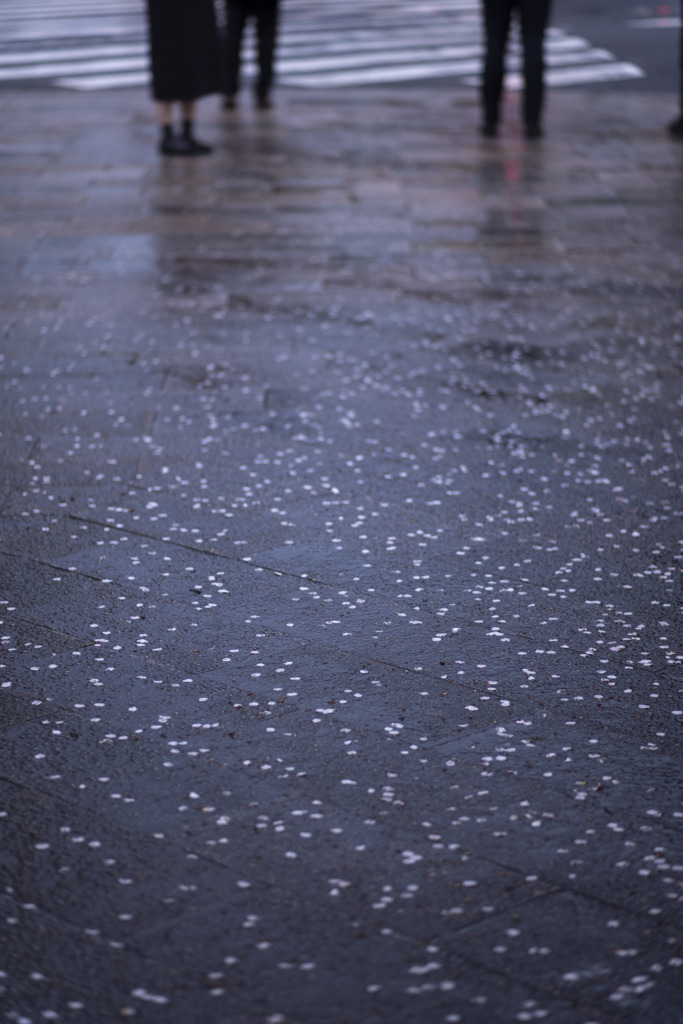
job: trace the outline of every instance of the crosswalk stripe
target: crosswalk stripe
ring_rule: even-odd
[[[342,70],[387,64],[406,66],[415,61],[440,62],[451,60],[456,62],[466,57],[480,57],[483,51],[481,45],[467,46],[440,46],[427,49],[416,47],[404,49],[374,51],[361,54],[348,54],[338,57],[310,57],[289,59],[285,58],[278,61],[278,70],[281,76],[287,76],[292,73],[313,73],[328,70],[331,65]]]
[[[464,59],[468,69],[472,58],[477,58],[476,67],[480,68],[484,50],[482,43],[476,45],[454,47],[440,46],[428,50],[416,48],[393,51],[384,50],[363,55],[351,55],[332,61],[325,57],[299,60],[280,60],[278,67],[282,83],[295,84],[296,73],[323,72],[310,75],[310,81],[319,86],[325,79],[324,73],[334,65],[328,76],[330,82],[340,83],[346,81],[353,73],[352,69],[374,68],[381,74],[382,66],[412,67],[413,62],[428,62],[442,74],[444,67],[450,68],[452,76],[470,72],[462,70]],[[560,63],[592,63],[609,60],[611,55],[607,50],[589,49],[583,40],[573,40],[571,46],[563,46],[559,52],[549,51],[546,56],[546,63],[550,66]],[[520,63],[520,56],[512,54],[507,65],[512,68]],[[296,85],[305,80],[296,78]]]
[[[84,60],[89,59],[146,55],[149,47],[145,44],[131,44],[129,45],[114,45],[85,48],[38,50],[30,51],[14,54],[6,54],[0,57],[0,66],[5,67],[16,67],[19,71],[22,66],[33,66],[43,61],[48,61],[62,62],[70,60]]]
[[[283,84],[312,88],[328,88],[346,86],[391,83],[462,75],[477,72],[481,66],[481,58],[475,58],[468,60],[423,63],[413,64],[408,63],[395,66],[372,67],[346,72],[342,71],[308,75],[304,77],[295,75],[283,77]]]
[[[130,12],[135,13],[140,11],[141,5],[135,0],[113,0],[109,3],[101,3],[94,9],[90,0],[82,0],[82,2],[58,3],[47,3],[43,0],[35,3],[4,3],[0,15],[0,22],[5,22],[12,19],[25,20],[32,17],[42,19],[47,14],[52,17],[76,16],[80,18],[91,20],[99,16]]]
[[[640,78],[644,77],[644,71],[633,63],[616,61],[608,64],[585,66],[554,68],[549,69],[546,75],[547,86],[554,87],[587,84],[595,82],[606,82]],[[518,71],[506,75],[506,88],[512,91],[520,91],[523,87],[523,77]],[[475,85],[474,80],[470,84]]]
[[[681,28],[683,23],[681,18],[677,16],[661,16],[654,18],[641,18],[629,20],[628,25],[632,28],[642,29],[665,28]]]
[[[143,31],[119,19],[103,17],[97,26],[91,25],[88,33],[80,32],[66,20],[51,19],[41,19],[31,23],[20,22],[15,26],[0,23],[0,38],[3,46],[10,44],[20,45],[27,43],[37,44],[48,39],[52,44],[63,38],[72,44],[74,38],[88,36],[92,37],[120,39],[125,38],[143,38]],[[2,52],[0,48],[0,62],[2,59]]]
[[[57,62],[25,67],[21,69],[21,79],[51,78],[57,75],[87,75],[91,73],[127,71],[135,67],[147,68],[148,60],[146,56],[136,59],[128,57],[119,59],[101,59],[94,61]],[[4,69],[0,67],[0,81],[17,80],[17,69]]]
[[[349,0],[286,0],[283,11],[276,69],[280,84],[301,88],[329,88],[449,78],[469,87],[478,85],[484,51],[479,0],[365,0],[355,7]],[[0,84],[38,80],[63,88],[85,91],[146,86],[149,80],[146,28],[143,0],[102,0],[95,6],[91,0],[4,0],[0,12]],[[610,51],[592,47],[588,41],[552,27],[546,41],[547,80],[550,87],[643,77],[644,73],[637,65],[617,60]],[[514,89],[519,78],[519,41],[511,46],[506,84]],[[249,36],[244,65],[247,79],[255,73],[254,38]],[[638,19],[639,27],[652,23],[667,19]]]
[[[141,72],[123,73],[112,75],[94,75],[70,78],[57,78],[55,84],[61,87],[76,91],[100,91],[112,88],[137,87],[146,86],[149,82],[149,76],[148,71]]]

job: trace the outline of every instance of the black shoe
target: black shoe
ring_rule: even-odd
[[[188,148],[188,155],[202,155],[212,153],[212,147],[200,142],[190,134],[185,134],[183,137],[183,141]]]
[[[528,123],[525,127],[525,135],[527,139],[532,140],[537,139],[543,136],[543,131],[541,127],[538,123]]]
[[[165,134],[159,145],[159,152],[164,155],[189,155],[190,150],[184,137],[171,134]]]
[[[481,128],[481,135],[486,138],[493,138],[497,136],[497,125],[495,122],[485,121]]]
[[[160,153],[164,155],[190,156],[206,154],[211,152],[211,148],[205,145],[200,143],[190,135],[184,134],[180,136],[172,135],[164,137],[159,147]]]
[[[668,125],[668,130],[669,134],[678,139],[683,139],[683,113],[679,117]]]
[[[227,110],[231,110],[235,109],[236,103],[234,95],[230,94],[225,94],[223,102],[223,108]]]

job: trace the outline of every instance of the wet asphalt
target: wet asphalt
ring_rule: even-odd
[[[683,150],[663,129],[675,112],[674,92],[558,91],[551,96],[544,140],[522,140],[516,102],[509,102],[500,139],[479,139],[476,95],[434,86],[314,93],[280,90],[273,111],[254,112],[247,96],[232,114],[205,100],[197,131],[216,151],[196,161],[159,158],[150,102],[141,90],[92,95],[33,89],[2,92],[2,312],[0,438],[0,819],[1,1019],[23,1024],[54,1020],[101,1024],[511,1024],[681,1024],[683,869],[681,759],[682,698]]]

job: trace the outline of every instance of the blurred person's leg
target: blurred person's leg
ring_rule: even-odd
[[[679,101],[679,116],[672,122],[668,126],[670,133],[677,138],[683,139],[683,24],[682,22],[679,32],[679,88],[680,92]],[[683,22],[683,0],[681,1],[681,17]]]
[[[500,107],[503,86],[505,54],[514,0],[484,0],[483,4],[484,26],[486,42],[486,52],[482,84],[482,102],[484,115],[483,134],[491,136],[495,135],[499,119]]]
[[[211,152],[211,147],[199,142],[194,136],[193,130],[196,104],[194,100],[180,102],[182,121],[182,134],[178,135],[173,132],[173,104],[169,101],[158,101],[156,105],[158,122],[161,129],[161,136],[159,144],[159,151],[164,155],[194,156],[206,154]]]
[[[266,108],[269,104],[269,97],[273,80],[273,69],[277,34],[278,16],[278,0],[257,0],[256,7],[258,46],[259,76],[256,87],[256,95],[259,106]]]
[[[238,91],[241,66],[241,54],[244,31],[250,11],[250,6],[247,0],[226,0],[225,80],[225,106],[230,107],[234,105],[234,99]]]
[[[523,49],[524,79],[523,115],[527,137],[538,137],[541,133],[541,120],[544,97],[544,56],[543,52],[544,40],[550,12],[550,0],[520,0],[520,12]]]
[[[198,141],[194,135],[194,120],[196,105],[194,100],[181,101],[182,121],[182,140],[186,148],[188,155],[199,155],[206,154],[211,152],[211,147]]]

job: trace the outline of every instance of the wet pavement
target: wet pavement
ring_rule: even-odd
[[[0,798],[3,1020],[220,1024],[499,1024],[546,1019],[553,1024],[681,1023],[683,631],[681,627],[683,356],[683,150],[662,129],[675,112],[674,93],[554,92],[544,141],[523,143],[514,102],[500,140],[481,141],[474,92],[403,86],[393,89],[279,93],[274,111],[225,113],[206,100],[198,133],[217,147],[208,159],[172,162],[157,158],[150,106],[143,90],[89,95],[30,89],[2,93],[2,274]]]

